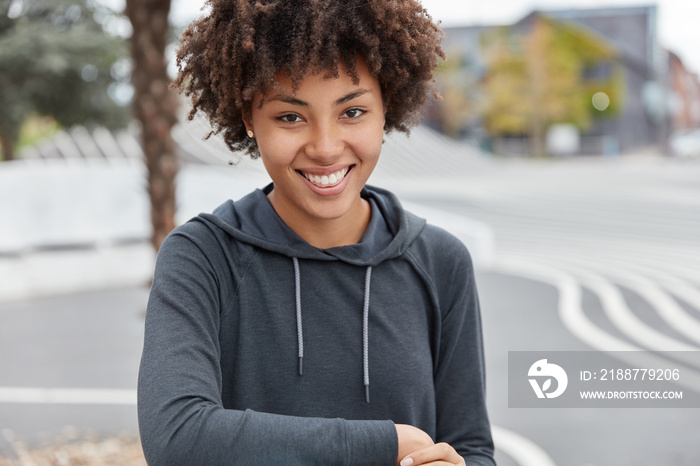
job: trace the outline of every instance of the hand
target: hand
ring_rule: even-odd
[[[434,445],[434,443],[428,434],[421,430],[413,426],[404,424],[396,424],[395,426],[397,431],[399,447],[398,452],[397,466],[399,466],[399,462],[411,453],[423,450]]]
[[[453,447],[448,444],[443,442],[429,446],[420,450],[415,451],[402,458],[399,464],[401,466],[417,466],[421,465],[442,466],[453,466],[455,465],[466,466],[463,458],[456,451]]]

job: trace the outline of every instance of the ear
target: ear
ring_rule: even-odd
[[[244,104],[241,110],[241,117],[246,131],[253,130],[252,115],[252,111],[251,107],[252,103],[248,103],[247,105]]]
[[[251,117],[250,112],[245,112],[242,116],[242,120],[245,127],[246,132],[249,131],[253,130],[252,118]]]

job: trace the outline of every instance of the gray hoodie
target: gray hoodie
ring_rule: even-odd
[[[403,210],[393,194],[367,185],[361,194],[372,204],[372,220],[359,244],[322,250],[307,244],[282,222],[267,199],[272,184],[235,202],[226,202],[211,214],[202,214],[174,230],[160,248],[147,312],[145,342],[138,382],[139,426],[144,453],[150,465],[226,465],[395,465],[399,448],[394,423],[410,424],[427,432],[434,440],[451,444],[466,460],[467,465],[493,465],[493,446],[485,404],[485,383],[479,306],[470,256],[462,243],[446,232]]]

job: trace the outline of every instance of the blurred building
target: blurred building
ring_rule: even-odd
[[[671,89],[673,100],[672,127],[674,131],[679,131],[700,128],[700,80],[697,73],[692,72],[685,67],[680,57],[670,51],[669,56],[669,62],[671,82]]]
[[[543,153],[580,154],[613,154],[631,152],[650,147],[663,148],[670,135],[677,129],[700,126],[699,78],[685,68],[680,58],[659,46],[657,31],[657,8],[653,6],[533,11],[512,25],[487,25],[446,28],[445,47],[448,58],[439,75],[439,84],[445,100],[432,106],[427,117],[428,124],[456,137],[475,140],[483,147],[498,153],[523,154]],[[508,92],[517,97],[508,101]]]

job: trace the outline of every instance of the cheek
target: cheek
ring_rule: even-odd
[[[263,137],[258,140],[258,146],[261,156],[266,167],[279,166],[287,165],[293,161],[296,153],[296,147],[292,138],[267,137]]]
[[[383,127],[379,128],[368,128],[365,130],[357,133],[353,139],[355,142],[356,152],[368,159],[374,159],[378,158],[382,148],[384,134]]]

